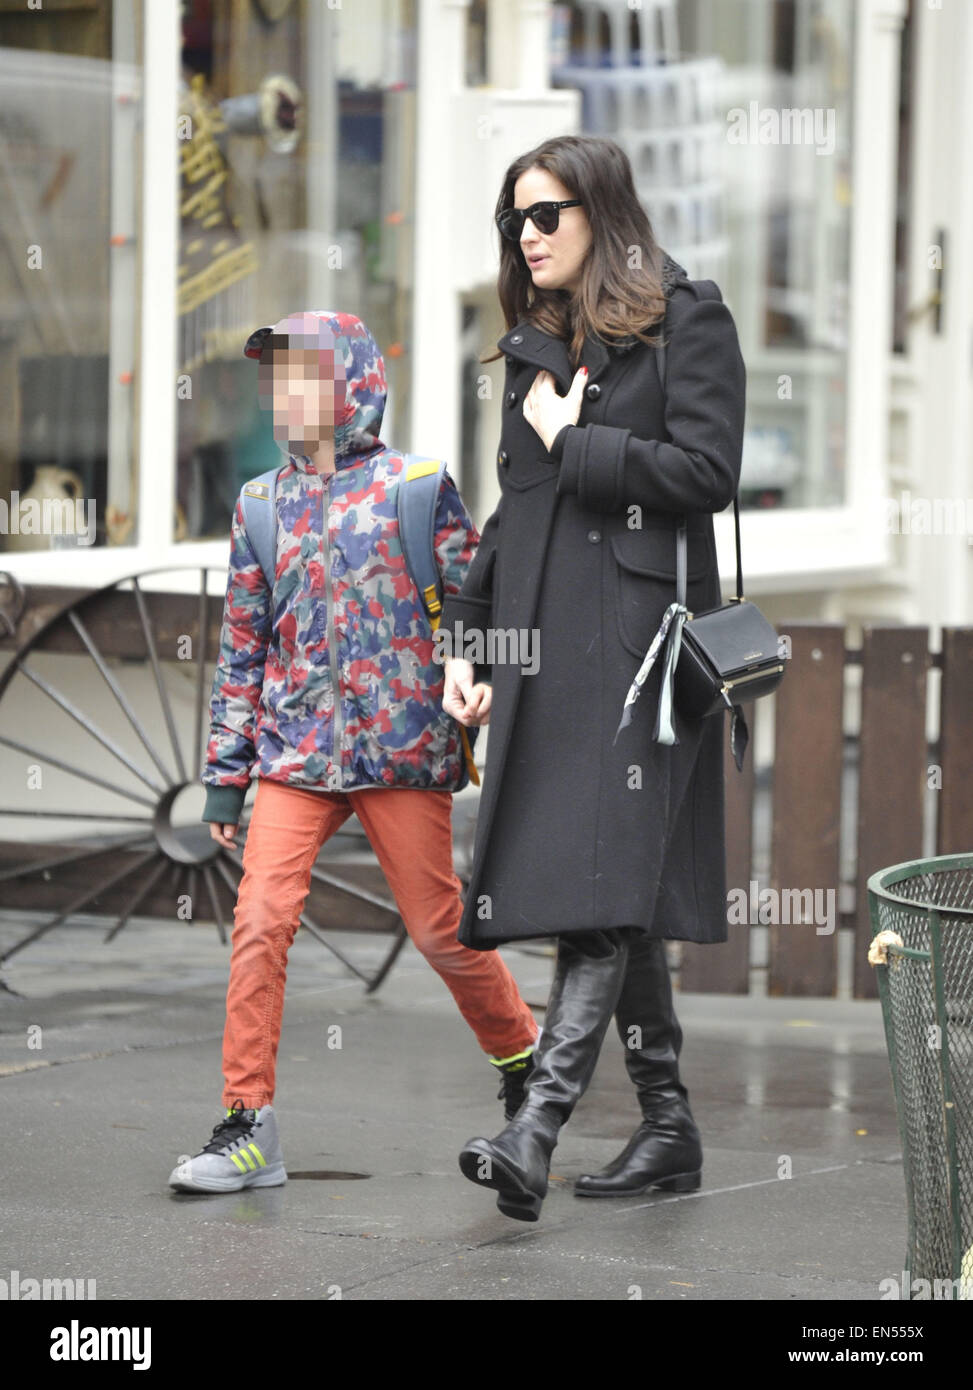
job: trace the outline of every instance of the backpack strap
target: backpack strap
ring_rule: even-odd
[[[278,466],[247,482],[241,490],[241,499],[244,524],[248,538],[262,569],[269,588],[273,590],[276,574],[277,521],[275,502],[277,477],[283,464]]]
[[[405,465],[400,476],[397,492],[397,513],[400,539],[407,568],[421,596],[434,632],[438,626],[442,603],[442,581],[434,549],[434,535],[435,517],[441,484],[445,470],[445,462],[405,454]]]
[[[400,539],[407,568],[421,596],[433,631],[438,629],[442,607],[442,579],[434,549],[435,519],[440,489],[445,469],[445,462],[405,454],[397,491],[397,513]],[[480,784],[479,774],[474,762],[470,734],[465,725],[460,725],[460,733],[469,779],[475,786]],[[475,729],[472,738],[474,742],[479,729]]]

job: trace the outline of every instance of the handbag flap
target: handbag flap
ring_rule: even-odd
[[[725,676],[753,669],[767,662],[779,660],[779,641],[777,632],[755,605],[746,600],[731,603],[695,616],[684,625],[683,640],[695,642],[717,671]]]

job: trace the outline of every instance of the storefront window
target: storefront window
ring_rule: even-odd
[[[138,121],[141,74],[140,5],[107,2],[96,6],[0,6],[0,391],[0,553],[125,543],[135,528],[135,435],[137,380],[139,173]]]
[[[851,0],[682,0],[671,6],[555,6],[551,83],[581,90],[584,133],[606,135],[622,145],[632,162],[637,188],[660,244],[695,278],[715,279],[734,314],[748,371],[747,425],[740,493],[741,505],[755,507],[840,506],[846,499],[846,379],[848,330],[854,10]]]
[[[252,330],[303,309],[333,309],[358,315],[373,333],[385,360],[388,396],[382,439],[409,437],[413,164],[415,141],[415,0],[356,0],[355,5],[307,5],[280,0],[232,6],[189,0],[183,6],[181,112],[186,116],[180,139],[179,370],[181,383],[178,414],[177,539],[225,536],[241,483],[283,461],[269,413],[260,409],[254,363],[242,357],[244,344]]]

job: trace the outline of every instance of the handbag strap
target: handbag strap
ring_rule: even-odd
[[[676,600],[685,607],[686,599],[687,557],[687,520],[682,516],[677,527],[676,538]],[[744,596],[743,588],[742,560],[738,492],[733,497],[736,558],[736,596],[738,601],[742,601]],[[664,399],[666,394],[666,347],[661,345],[656,348],[656,358]]]

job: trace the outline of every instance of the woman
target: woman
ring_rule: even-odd
[[[700,1185],[701,1147],[677,1068],[682,1037],[673,1007],[663,940],[726,941],[722,719],[674,719],[675,745],[652,739],[662,661],[654,665],[628,727],[615,736],[630,684],[675,593],[675,522],[684,514],[688,525],[687,606],[692,613],[721,603],[712,516],[732,502],[739,480],[745,405],[745,370],[733,319],[713,281],[694,282],[659,247],[635,192],[628,158],[614,142],[596,137],[558,137],[521,156],[507,171],[496,209],[502,235],[499,295],[508,330],[496,344],[507,360],[499,462],[500,504],[486,523],[462,592],[445,600],[441,623],[457,655],[446,664],[444,707],[466,725],[492,723],[471,876],[458,939],[477,950],[524,938],[558,937],[555,978],[524,1104],[495,1140],[472,1139],[459,1156],[464,1175],[497,1191],[500,1211],[520,1220],[537,1220],[559,1131],[587,1086],[613,1013],[644,1119],[621,1155],[600,1173],[578,1178],[578,1195],[629,1195],[656,1186],[689,1191]],[[667,343],[667,388],[664,396],[654,346]],[[489,644],[502,633],[520,636],[519,650]],[[540,643],[533,675],[524,647]]]

